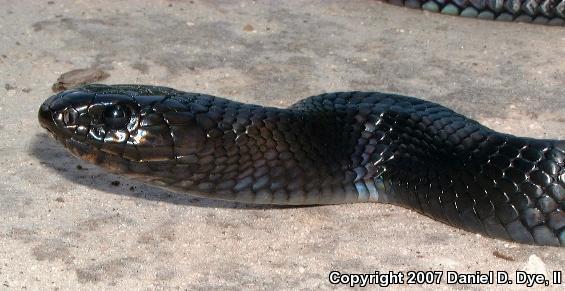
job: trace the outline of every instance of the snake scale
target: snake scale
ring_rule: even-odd
[[[524,138],[496,132],[441,105],[411,97],[374,92],[338,92],[309,97],[285,109],[240,103],[209,95],[183,92],[164,87],[136,85],[89,85],[62,92],[47,99],[39,109],[40,124],[76,156],[114,172],[165,188],[198,196],[259,204],[313,205],[364,202],[383,202],[407,207],[450,225],[491,237],[530,244],[565,246],[565,141]]]
[[[465,17],[503,21],[512,21],[561,26],[565,25],[565,0],[428,0],[382,0],[393,5],[405,6],[409,8],[421,9],[433,12],[438,12],[448,15],[457,15]]]

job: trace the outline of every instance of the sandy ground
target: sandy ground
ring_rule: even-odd
[[[0,0],[0,289],[89,289],[93,288],[138,289],[285,289],[336,288],[327,282],[330,270],[364,273],[413,270],[500,271],[526,270],[550,274],[565,267],[565,249],[527,246],[499,241],[460,231],[404,209],[387,205],[367,204],[298,208],[268,208],[206,200],[161,190],[103,172],[70,156],[63,148],[50,139],[38,125],[36,113],[42,101],[51,94],[51,86],[60,74],[78,68],[100,68],[111,74],[106,83],[148,83],[213,94],[266,105],[285,106],[309,95],[338,90],[377,90],[412,95],[442,103],[497,130],[541,138],[565,138],[565,32],[564,28],[471,20],[416,11],[372,1],[139,1],[20,1]],[[458,289],[483,289],[487,287],[458,285]]]

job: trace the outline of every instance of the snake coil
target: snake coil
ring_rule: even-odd
[[[565,25],[565,0],[431,0],[427,1],[413,0],[385,0],[385,2],[395,5],[403,6],[416,9],[422,9],[433,12],[438,12],[448,15],[459,15],[465,17],[503,21],[531,22],[531,23],[561,26]]]

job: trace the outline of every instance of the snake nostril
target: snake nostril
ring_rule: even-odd
[[[65,109],[63,113],[63,121],[66,126],[72,126],[76,125],[78,118],[78,113],[76,109],[68,107],[70,108]]]

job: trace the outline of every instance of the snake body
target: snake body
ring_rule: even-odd
[[[565,0],[428,0],[384,0],[384,2],[409,8],[422,9],[429,11],[450,15],[457,15],[474,18],[503,21],[513,21],[562,26],[565,25]]]
[[[285,109],[246,104],[208,95],[178,91],[170,88],[138,85],[89,85],[52,96],[39,109],[40,124],[47,129],[75,155],[117,173],[124,174],[158,186],[198,196],[251,203],[268,204],[308,205],[371,202],[391,203],[415,210],[442,222],[487,236],[530,244],[565,246],[565,141],[518,137],[496,132],[441,105],[411,97],[374,92],[339,92],[309,97]]]

